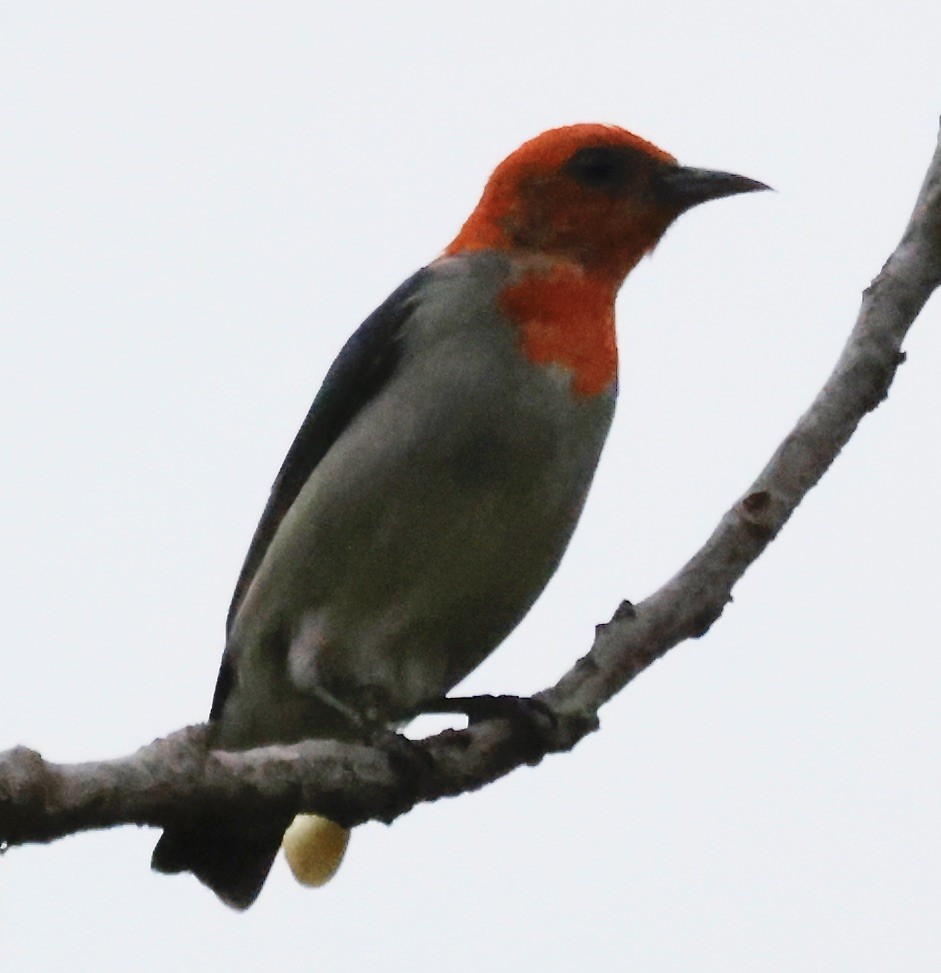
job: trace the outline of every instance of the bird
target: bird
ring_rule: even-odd
[[[212,747],[232,751],[315,738],[361,740],[366,726],[399,727],[441,699],[498,646],[526,615],[557,568],[580,517],[613,416],[619,381],[614,302],[623,281],[681,214],[706,201],[769,188],[764,183],[733,173],[683,166],[673,156],[621,126],[583,122],[551,129],[526,142],[495,168],[471,214],[442,254],[405,281],[355,331],[332,364],[280,468],[238,578],[227,618],[225,646],[210,714]],[[260,893],[290,821],[196,820],[165,829],[153,853],[152,868],[163,873],[191,872],[231,907],[245,910]],[[297,871],[318,885],[334,871],[345,848],[346,830],[316,817],[299,816],[284,840]]]

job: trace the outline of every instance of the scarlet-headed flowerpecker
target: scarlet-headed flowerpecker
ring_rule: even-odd
[[[614,300],[625,277],[683,211],[708,200],[768,188],[743,176],[681,166],[667,153],[618,126],[582,124],[548,131],[526,143],[495,169],[476,208],[443,255],[405,281],[355,332],[334,361],[281,468],[238,579],[228,616],[226,644],[210,716],[216,748],[234,750],[314,738],[356,739],[362,728],[355,714],[395,727],[450,690],[502,642],[526,614],[556,569],[580,515],[612,417],[618,387]],[[165,872],[191,871],[230,905],[243,909],[258,897],[288,822],[196,821],[164,832],[153,854],[153,868]],[[329,857],[328,874],[343,852],[344,832],[336,826],[312,839],[313,853]]]

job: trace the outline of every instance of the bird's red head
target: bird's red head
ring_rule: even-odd
[[[484,249],[514,250],[568,260],[581,266],[588,274],[617,288],[629,271],[657,242],[678,214],[703,201],[764,188],[764,184],[732,174],[680,167],[674,157],[623,128],[599,124],[579,124],[546,131],[517,149],[494,170],[478,205],[445,253],[449,255]]]
[[[681,167],[671,155],[622,128],[597,124],[580,124],[547,131],[523,145],[497,167],[485,187],[481,200],[445,254],[449,256],[481,250],[502,250],[521,258],[516,273],[499,294],[500,309],[520,328],[522,352],[534,363],[560,365],[571,373],[574,394],[589,397],[610,388],[618,370],[614,323],[614,298],[626,275],[657,242],[676,217],[689,208],[710,199],[766,188],[762,183],[733,174]]]

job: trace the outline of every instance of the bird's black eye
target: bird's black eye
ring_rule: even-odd
[[[630,169],[629,160],[624,152],[610,146],[598,146],[579,149],[564,165],[564,170],[577,181],[586,187],[613,193],[624,187],[630,179]]]

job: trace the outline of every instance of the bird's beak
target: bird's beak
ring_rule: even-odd
[[[678,208],[680,213],[704,202],[737,194],[771,189],[765,183],[732,173],[690,167],[676,166],[661,171],[656,178],[656,187],[664,201]]]

